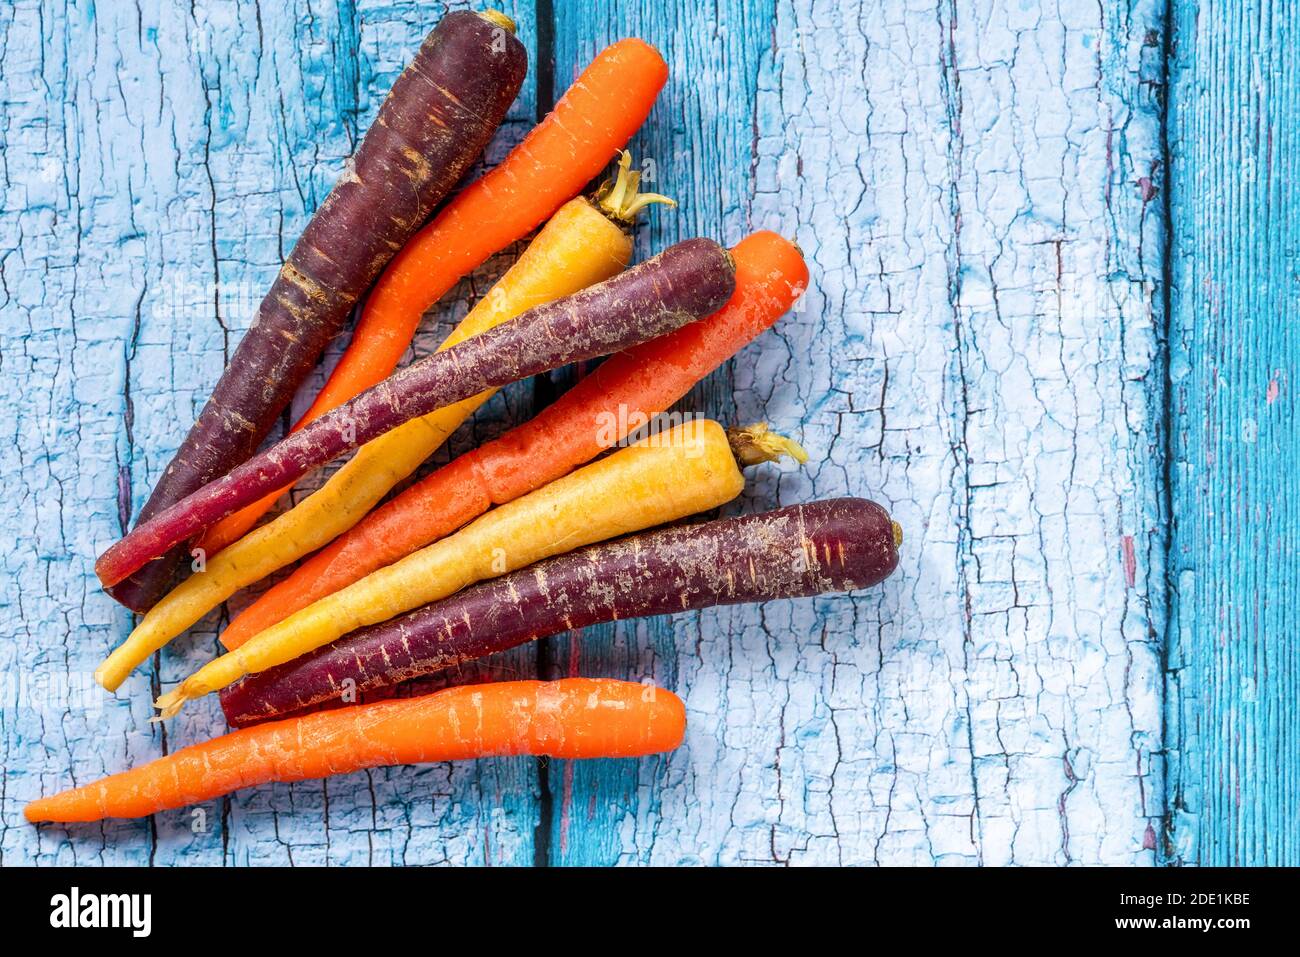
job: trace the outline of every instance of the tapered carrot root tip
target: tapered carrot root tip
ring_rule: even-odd
[[[172,691],[162,695],[155,700],[154,706],[159,712],[158,717],[150,720],[159,721],[169,719],[177,714],[189,700],[206,695],[207,691],[198,686],[189,686],[191,682],[187,681]]]
[[[122,682],[116,676],[112,674],[109,668],[109,662],[104,662],[94,672],[93,676],[95,681],[105,690],[109,692],[115,692]]]
[[[102,820],[105,815],[99,811],[99,802],[79,788],[28,803],[23,812],[26,821],[34,824],[63,823],[84,823]]]
[[[651,753],[661,753],[673,750],[680,746],[684,739],[687,721],[684,702],[674,693],[647,684],[643,694],[652,696],[653,705],[650,714],[649,722]]]
[[[54,800],[49,798],[42,798],[28,804],[23,811],[25,819],[31,823],[40,823],[53,821],[57,819],[57,814]]]

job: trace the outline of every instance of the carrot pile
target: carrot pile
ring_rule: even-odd
[[[627,757],[670,751],[684,740],[686,707],[675,695],[652,686],[600,678],[462,685],[422,697],[363,703],[358,698],[523,644],[604,621],[855,590],[878,584],[896,569],[903,532],[882,507],[862,498],[833,499],[704,523],[672,525],[737,499],[750,466],[808,457],[797,441],[760,422],[740,429],[688,414],[660,421],[675,403],[789,311],[809,283],[800,249],[773,232],[757,231],[726,250],[707,237],[687,239],[630,268],[637,213],[667,197],[644,192],[625,146],[648,116],[669,72],[659,52],[638,39],[622,39],[596,56],[548,115],[499,165],[460,191],[426,224],[420,225],[488,140],[521,84],[526,59],[511,22],[498,13],[445,16],[387,100],[356,161],[309,225],[203,414],[128,534],[101,554],[95,568],[104,588],[145,616],[95,674],[113,692],[153,654],[235,593],[302,559],[298,568],[246,608],[220,636],[227,650],[157,698],[159,720],[214,692],[235,731],[95,782],[35,800],[25,810],[33,823],[146,816],[268,782],[298,781],[391,764],[522,755],[580,758]],[[551,406],[382,502],[500,387],[566,364],[608,355],[606,360]],[[433,354],[397,370],[424,313],[474,268],[545,223],[515,264]],[[255,455],[256,447],[350,308],[369,289],[342,361],[287,436]],[[310,497],[271,521],[254,527],[293,481],[353,449],[354,457]],[[189,550],[202,569],[168,591],[178,556]],[[616,170],[590,199],[578,193],[617,156]]]
[[[493,393],[490,389],[397,427],[367,445],[320,489],[303,503],[221,551],[208,562],[204,574],[191,577],[154,606],[101,670],[100,681],[114,689],[138,663],[236,592],[327,543],[365,515],[395,484],[405,478]],[[516,263],[465,318],[439,349],[447,349],[528,310],[610,278],[625,268],[632,252],[631,239],[624,228],[647,203],[664,201],[663,197],[640,194],[626,172],[631,158],[625,153],[620,175],[594,204],[580,197],[560,208]]]
[[[390,376],[410,343],[423,313],[473,269],[541,224],[603,169],[610,157],[627,143],[647,117],[669,71],[656,49],[633,37],[609,46],[592,61],[543,121],[495,169],[459,193],[438,216],[407,243],[371,293],[349,347],[318,396],[294,429],[300,428]],[[281,488],[206,531],[200,544],[215,552],[242,536],[283,492]]]
[[[788,310],[807,283],[807,269],[795,246],[769,231],[752,234],[731,250],[736,268],[736,291],[721,311],[676,332],[613,357],[531,421],[455,460],[375,511],[300,566],[289,578],[273,587],[232,622],[222,635],[222,642],[231,649],[298,610],[452,532],[493,506],[505,504],[558,478],[591,459],[685,395],[693,385],[726,360]]]

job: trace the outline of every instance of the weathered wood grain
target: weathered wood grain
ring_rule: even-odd
[[[638,141],[684,209],[650,230],[658,243],[702,230],[731,243],[751,228],[771,227],[795,238],[810,257],[814,284],[802,307],[691,398],[695,408],[728,420],[764,419],[797,435],[814,457],[805,471],[761,470],[738,507],[750,510],[847,492],[887,503],[907,531],[899,573],[880,590],[859,596],[723,610],[588,631],[552,653],[560,671],[658,679],[684,694],[689,710],[688,746],[666,758],[616,765],[558,764],[549,768],[551,861],[567,863],[1151,863],[1160,815],[1160,634],[1163,621],[1159,327],[1163,224],[1152,196],[1160,177],[1160,4],[848,3],[683,3],[558,7],[557,64],[575,63],[608,39],[632,31],[666,49],[675,82]]]
[[[1161,278],[1164,233],[1159,104],[1164,44],[1158,0],[1054,5],[987,0],[551,3],[554,80],[535,70],[492,154],[496,159],[604,43],[634,33],[659,45],[673,78],[635,147],[682,209],[652,212],[640,252],[698,233],[731,242],[762,226],[795,238],[809,256],[814,285],[798,311],[682,404],[726,421],[764,419],[800,438],[815,458],[806,470],[761,468],[734,512],[850,492],[886,503],[908,532],[899,573],[881,589],[858,596],[715,611],[595,630],[487,663],[467,678],[543,671],[654,679],[681,692],[690,710],[688,746],[664,759],[600,763],[505,761],[389,770],[248,792],[208,809],[202,832],[185,813],[68,832],[32,830],[19,815],[29,797],[141,761],[219,729],[215,700],[165,728],[147,724],[149,692],[179,679],[214,651],[215,614],[110,699],[93,686],[89,672],[131,622],[95,588],[91,561],[129,520],[200,406],[267,282],[440,5],[299,0],[291,5],[141,2],[0,8],[4,209],[0,214],[5,445],[0,526],[18,540],[0,556],[11,585],[0,609],[1,862],[266,863],[1149,863],[1161,814],[1159,652],[1163,621]],[[530,388],[502,394],[450,443],[459,451],[530,413]],[[506,4],[531,50],[539,33],[531,3]],[[445,319],[502,267],[497,263],[434,311]],[[416,351],[438,341],[433,321]]]
[[[1296,719],[1300,679],[1296,606],[1300,598],[1300,464],[1297,460],[1297,393],[1300,334],[1295,317],[1299,244],[1295,216],[1300,204],[1300,128],[1296,119],[1300,104],[1300,7],[1265,0],[1178,2],[1171,40],[1169,140],[1172,168],[1170,417],[1174,436],[1169,488],[1174,511],[1169,574],[1175,601],[1170,625],[1167,681],[1170,817],[1166,855],[1175,862],[1215,865],[1295,865],[1300,858],[1300,725]]]
[[[1,9],[5,205],[2,215],[4,420],[11,428],[3,453],[4,529],[17,540],[0,560],[9,583],[0,630],[0,666],[7,681],[0,718],[4,767],[2,860],[72,863],[321,863],[532,862],[535,768],[527,761],[381,771],[242,794],[191,815],[177,813],[142,822],[37,832],[21,821],[21,807],[30,797],[132,765],[223,729],[215,701],[169,726],[147,724],[152,693],[190,672],[215,651],[215,615],[109,698],[94,691],[93,666],[131,628],[130,616],[94,588],[91,562],[128,523],[202,404],[286,252],[339,173],[396,74],[446,7],[415,2],[141,3],[21,3]],[[489,153],[495,161],[530,127],[536,110],[531,79]],[[503,4],[532,46],[532,4]],[[495,401],[475,429],[491,430],[512,399]],[[433,348],[432,328],[418,347]]]

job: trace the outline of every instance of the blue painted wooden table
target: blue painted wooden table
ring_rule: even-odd
[[[20,817],[25,801],[147,760],[223,728],[212,699],[167,725],[149,724],[151,697],[208,659],[238,597],[108,697],[91,680],[93,666],[131,629],[130,615],[98,592],[92,561],[129,523],[211,388],[287,250],[338,175],[395,75],[445,8],[411,0],[300,0],[282,5],[206,0],[20,0],[0,6],[0,331],[3,596],[0,600],[0,863],[299,864],[810,864],[1300,863],[1297,587],[1300,462],[1296,462],[1297,9],[1278,0],[1109,0],[1091,5],[1014,0],[505,3],[533,57],[529,80],[487,157],[498,161],[606,42],[634,33],[662,49],[673,76],[635,146],[682,208],[655,214],[638,239],[640,255],[695,233],[731,242],[760,227],[792,236],[809,256],[813,284],[798,309],[682,404],[728,421],[765,419],[798,436],[813,456],[804,470],[763,470],[731,512],[849,493],[881,500],[907,531],[899,573],[873,592],[597,627],[483,663],[475,677],[571,674],[655,679],[684,697],[691,722],[685,747],[655,760],[579,763],[522,759],[389,769],[243,792],[206,808],[67,830],[30,828]],[[533,413],[558,380],[505,389],[430,466]],[[427,352],[511,259],[503,255],[431,312],[414,351]]]

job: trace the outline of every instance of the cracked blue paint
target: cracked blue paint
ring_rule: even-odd
[[[1225,866],[1295,865],[1300,858],[1300,739],[1297,721],[1297,585],[1300,581],[1300,470],[1297,466],[1296,391],[1300,341],[1295,320],[1297,247],[1296,233],[1299,83],[1296,60],[1300,13],[1294,4],[1203,2],[1178,6],[1169,63],[1171,183],[1169,418],[1172,432],[1169,491],[1175,517],[1170,536],[1169,575],[1174,602],[1169,626],[1166,694],[1169,812],[1165,854],[1171,862]]]
[[[221,728],[214,701],[165,726],[148,724],[150,697],[210,656],[226,612],[212,615],[111,698],[97,691],[89,672],[130,627],[129,616],[95,588],[92,559],[128,522],[204,399],[282,257],[333,180],[390,81],[442,9],[412,2],[54,4],[23,1],[0,8],[4,209],[0,214],[0,274],[7,437],[0,452],[7,495],[0,522],[18,543],[0,555],[10,582],[0,614],[1,863],[725,863],[1040,864],[1153,863],[1165,809],[1161,737],[1165,595],[1162,117],[1164,8],[1157,0],[1073,4],[980,0],[554,3],[554,91],[536,88],[537,69],[490,153],[497,160],[599,47],[629,33],[659,45],[673,78],[634,146],[681,209],[656,213],[638,239],[641,254],[694,233],[734,242],[753,229],[773,228],[797,240],[809,258],[813,285],[795,312],[693,392],[686,406],[729,421],[765,419],[798,436],[814,457],[805,470],[760,469],[734,512],[848,493],[884,502],[907,531],[899,573],[882,587],[859,595],[718,610],[591,629],[482,664],[471,677],[573,673],[655,679],[684,696],[691,723],[684,748],[653,760],[587,763],[510,760],[378,770],[331,780],[258,788],[202,809],[70,830],[29,828],[20,817],[27,799],[141,762]],[[501,394],[451,443],[457,452],[531,414],[534,389],[523,384]],[[496,262],[465,283],[416,342],[421,353],[503,265]],[[505,3],[531,50],[538,36],[532,3]]]

